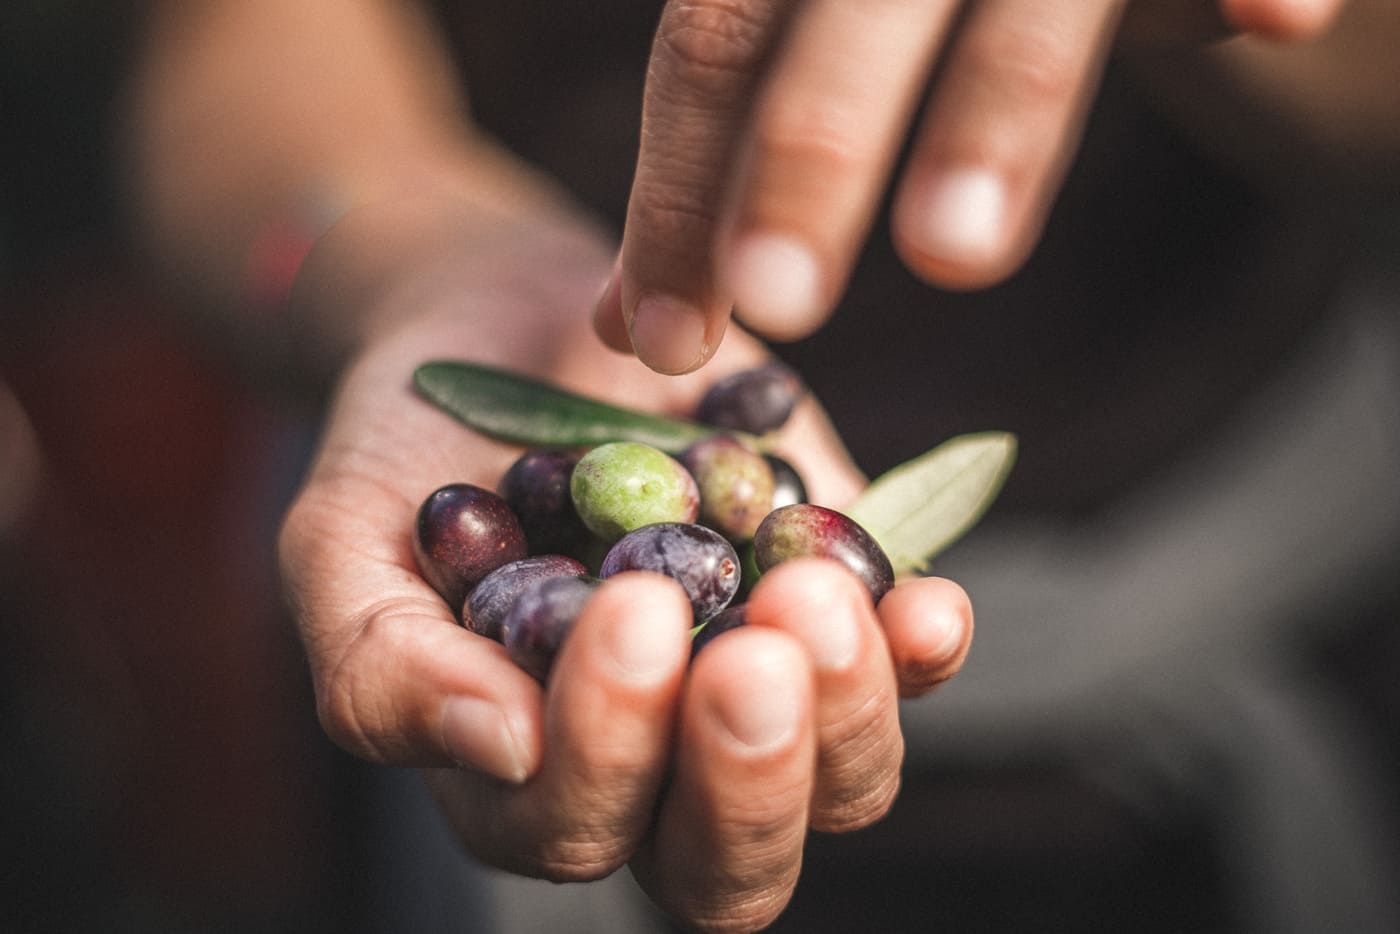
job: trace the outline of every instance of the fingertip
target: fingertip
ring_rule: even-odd
[[[816,557],[798,557],[778,563],[762,576],[750,598],[750,611],[761,619],[770,614],[780,614],[794,607],[800,608],[845,605],[852,602],[870,604],[870,596],[855,575],[846,570],[835,560]],[[841,573],[832,573],[836,569],[841,569]]]
[[[735,299],[736,308],[747,326],[772,339],[788,342],[807,336],[825,321],[829,312],[822,267],[815,253],[798,238],[783,234],[756,232],[740,236],[731,245],[722,272],[726,286]]]
[[[692,613],[689,601],[678,584],[662,575],[645,572],[628,572],[605,581],[586,606],[578,624],[579,635],[595,649],[597,664],[605,666],[608,679],[640,688],[650,688],[680,677],[689,654],[688,639]]]
[[[743,626],[712,645],[697,658],[692,678],[706,723],[732,753],[769,755],[787,750],[811,731],[805,729],[812,708],[813,674],[804,649],[794,638],[777,630]]]
[[[330,657],[323,652],[312,661],[319,719],[328,736],[345,750],[371,761],[393,766],[464,766],[510,781],[522,781],[538,768],[542,746],[542,696],[538,683],[512,663],[500,645],[463,629],[446,615],[446,607],[435,596],[431,601],[388,603],[356,628],[356,635]]]
[[[1341,7],[1339,0],[1223,0],[1224,16],[1240,31],[1279,41],[1299,41],[1314,38],[1322,34],[1331,24]]]
[[[930,577],[902,581],[883,598],[877,610],[890,644],[900,682],[901,693],[907,696],[916,696],[951,678],[961,669],[970,649],[974,627],[973,607],[966,591],[952,580]]]
[[[710,358],[718,344],[718,335],[711,337],[712,326],[705,313],[692,303],[669,295],[650,293],[640,296],[632,313],[629,325],[630,343],[638,358],[651,369],[666,375],[680,375],[698,369]]]
[[[867,642],[862,624],[874,625],[874,615],[869,593],[857,579],[833,561],[803,558],[783,562],[763,575],[749,599],[747,618],[749,624],[775,626],[793,634],[804,644],[818,669],[826,673],[850,670],[862,659]]]
[[[989,287],[1009,276],[1017,264],[1016,243],[1011,231],[1008,188],[1004,179],[993,170],[982,168],[956,168],[907,184],[899,193],[892,222],[895,244],[907,266],[922,278],[949,289],[966,290]]]

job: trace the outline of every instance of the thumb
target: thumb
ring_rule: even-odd
[[[387,562],[372,550],[334,545],[344,538],[327,532],[346,511],[328,506],[313,483],[288,513],[278,542],[284,582],[310,662],[319,718],[329,737],[348,751],[371,761],[397,766],[463,766],[518,784],[538,769],[542,747],[542,693],[537,683],[513,663],[500,645],[459,627],[445,604],[413,568],[411,554],[402,562]]]

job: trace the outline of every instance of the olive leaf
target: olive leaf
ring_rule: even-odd
[[[536,447],[586,447],[613,441],[637,441],[675,454],[699,439],[716,433],[713,428],[686,421],[644,414],[578,395],[508,371],[460,361],[431,361],[418,366],[412,377],[419,394],[470,427],[498,440]]]
[[[719,430],[702,424],[650,415],[581,396],[512,372],[461,361],[431,361],[418,366],[413,375],[414,386],[422,396],[468,426],[499,440],[535,447],[587,447],[613,441],[638,441],[675,454]],[[887,553],[897,574],[924,570],[930,560],[976,524],[1001,489],[1015,459],[1016,437],[1006,432],[985,432],[955,437],[877,478],[846,511],[873,536]]]
[[[886,552],[897,574],[924,571],[932,559],[975,525],[996,497],[1012,467],[1016,453],[1016,436],[1005,432],[982,432],[954,437],[926,453],[897,466],[874,481],[845,511],[871,534]]]

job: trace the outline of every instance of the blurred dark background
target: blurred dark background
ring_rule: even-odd
[[[1013,429],[1021,439],[1021,459],[993,516],[946,559],[979,604],[979,642],[965,676],[910,715],[911,762],[895,812],[875,829],[841,838],[814,837],[803,883],[777,931],[1100,931],[1368,930],[1396,919],[1389,884],[1400,785],[1395,267],[1375,208],[1333,198],[1325,186],[1283,204],[1201,148],[1116,64],[1091,118],[1084,150],[1029,267],[1002,287],[958,296],[927,289],[899,267],[881,226],[829,329],[786,348],[873,473],[964,430]],[[0,15],[0,928],[11,931],[508,931],[626,929],[574,914],[568,927],[533,927],[448,841],[401,842],[414,821],[429,821],[411,775],[370,768],[336,751],[319,732],[301,654],[278,595],[272,539],[314,441],[315,405],[251,387],[217,351],[182,324],[182,313],[130,251],[110,143],[135,18],[123,4],[10,3]],[[641,77],[658,4],[459,4],[442,17],[461,50],[480,121],[568,184],[585,204],[617,227],[632,169]],[[1315,526],[1200,527],[1201,539],[1249,567],[1247,542],[1300,536],[1286,556],[1305,598],[1259,611],[1269,626],[1196,612],[1120,648],[1124,617],[1148,619],[1189,590],[1250,607],[1255,581],[1287,582],[1279,564],[1239,571],[1229,563],[1168,566],[1163,587],[1124,604],[1079,605],[1065,581],[1110,590],[1142,569],[1095,559],[1136,549],[1148,561],[1184,514],[1234,515],[1199,503],[1202,489],[1252,487],[1248,465],[1275,463],[1264,439],[1237,459],[1240,426],[1296,410],[1319,425],[1338,423],[1300,398],[1310,373],[1350,421],[1357,449],[1328,447],[1316,461],[1366,466],[1309,484],[1303,466],[1277,501],[1320,513]],[[1327,882],[1278,927],[1259,906],[1278,896],[1280,880],[1329,879],[1340,866],[1354,890]],[[1262,684],[1248,710],[1295,694],[1304,721],[1320,704],[1325,741],[1295,724],[1297,712],[1235,717],[1239,685]],[[1267,776],[1294,771],[1298,788],[1274,789]],[[1314,928],[1308,910],[1355,922]]]

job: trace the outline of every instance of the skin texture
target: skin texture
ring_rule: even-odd
[[[733,308],[748,327],[775,339],[799,338],[821,325],[836,305],[882,195],[895,180],[892,234],[908,267],[927,281],[952,288],[983,287],[1012,274],[1033,248],[1081,131],[1083,117],[1121,24],[1137,42],[1207,38],[1242,30],[1268,40],[1297,40],[1323,31],[1343,0],[941,0],[854,5],[836,0],[669,0],[663,12],[648,73],[641,145],[616,276],[595,309],[598,333],[661,372],[682,373],[700,366],[718,348]],[[907,141],[912,146],[900,179],[891,179],[897,153]],[[937,76],[922,112],[919,98],[932,74]]]

